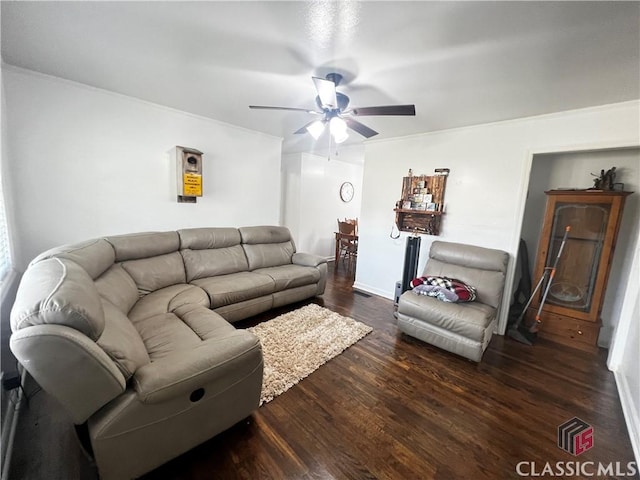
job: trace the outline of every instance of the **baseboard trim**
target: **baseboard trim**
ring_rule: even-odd
[[[629,385],[625,376],[616,371],[614,375],[625,420],[629,436],[636,461],[636,463],[640,465],[640,412],[637,411],[633,401],[633,397]]]
[[[356,281],[354,283],[352,288],[358,290],[373,294],[381,297],[386,299],[393,300],[393,295],[388,292],[369,286]]]
[[[2,448],[1,453],[2,470],[1,475],[1,480],[8,480],[9,476],[14,440],[18,422],[19,414],[23,406],[24,399],[22,387],[10,392],[3,391],[2,394],[8,396],[12,395],[15,397],[12,403],[11,398],[7,398],[7,404],[4,414],[1,435]],[[23,371],[21,381],[23,386],[26,378],[26,371]]]

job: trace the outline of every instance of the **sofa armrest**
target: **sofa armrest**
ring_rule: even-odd
[[[37,325],[18,330],[11,335],[10,344],[12,352],[29,373],[44,390],[59,401],[66,408],[74,423],[81,424],[100,408],[123,393],[126,387],[125,378],[112,360],[97,344],[84,334],[72,328],[61,325]]]
[[[326,259],[320,256],[312,254],[306,253],[302,253],[298,252],[293,254],[292,259],[292,263],[297,265],[315,267],[323,263],[327,263]]]
[[[236,330],[235,332],[213,339],[208,340],[193,349],[180,351],[139,368],[134,375],[134,387],[141,402],[149,404],[162,402],[183,395],[188,396],[197,389],[204,388],[206,395],[207,390],[224,391],[241,379],[255,372],[256,368],[262,368],[262,351],[260,342],[256,336],[245,330]]]

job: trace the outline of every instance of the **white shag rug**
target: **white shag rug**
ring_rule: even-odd
[[[270,401],[290,388],[372,331],[371,327],[352,319],[338,314],[315,304],[310,304],[297,310],[285,314],[247,330],[259,337],[263,348],[264,364],[263,382],[260,405]]]

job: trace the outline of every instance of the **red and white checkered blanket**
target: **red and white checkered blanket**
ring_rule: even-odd
[[[447,277],[427,276],[414,278],[410,283],[410,287],[413,289],[421,285],[425,285],[435,287],[439,287],[439,289],[445,289],[457,296],[457,300],[452,300],[459,302],[470,302],[476,300],[477,296],[476,288],[466,284],[459,280]],[[451,296],[447,296],[447,298],[451,298]]]

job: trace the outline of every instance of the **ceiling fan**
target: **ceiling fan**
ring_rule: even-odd
[[[288,107],[250,105],[249,108],[256,109],[301,111],[321,117],[305,125],[293,133],[298,134],[310,133],[317,140],[328,125],[331,133],[336,143],[341,143],[348,138],[347,127],[367,138],[373,137],[379,133],[353,118],[359,116],[415,116],[415,105],[397,105],[348,108],[350,100],[348,96],[336,91],[336,89],[343,77],[337,73],[328,73],[325,78],[312,77],[316,89],[318,94],[315,100],[319,111],[302,108]]]

